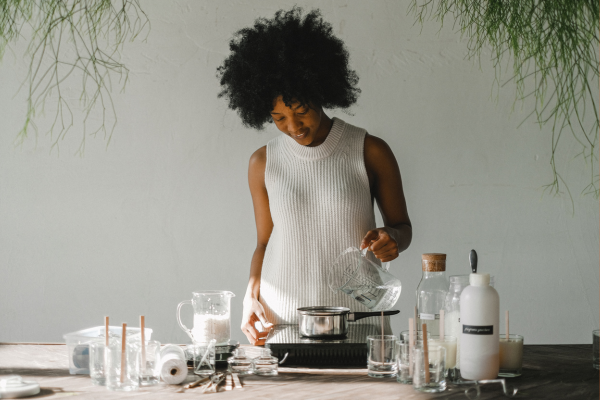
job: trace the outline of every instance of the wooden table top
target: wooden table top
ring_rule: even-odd
[[[279,376],[271,377],[248,376],[241,378],[244,385],[244,391],[235,390],[212,395],[219,399],[345,399],[352,400],[369,399],[466,399],[464,388],[450,384],[445,392],[437,394],[425,394],[417,392],[409,385],[398,384],[394,379],[378,379],[368,377],[366,369],[335,369],[279,368]],[[28,380],[37,380],[42,388],[41,394],[30,398],[56,398],[70,396],[94,399],[110,399],[136,397],[141,396],[145,399],[181,399],[194,398],[200,395],[194,388],[183,393],[176,393],[180,386],[160,384],[152,387],[145,387],[136,392],[125,393],[108,391],[105,387],[94,386],[87,375],[69,375],[66,345],[0,344],[0,375],[17,374]],[[592,345],[525,345],[524,350],[523,376],[506,380],[508,386],[518,388],[516,399],[599,399],[599,371],[592,368]],[[480,400],[505,399],[499,385],[483,385]],[[244,346],[250,356],[259,350],[255,347]],[[187,381],[193,381],[195,376],[189,375]]]

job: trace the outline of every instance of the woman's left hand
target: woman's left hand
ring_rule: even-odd
[[[377,228],[367,232],[361,243],[360,248],[361,250],[368,247],[370,251],[372,251],[377,258],[383,262],[388,262],[397,258],[399,254],[398,245],[396,241],[385,228]]]

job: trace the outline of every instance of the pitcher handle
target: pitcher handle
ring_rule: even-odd
[[[189,329],[182,323],[180,315],[180,311],[182,306],[186,304],[194,305],[193,304],[191,300],[186,300],[179,303],[177,309],[177,321],[182,330],[191,338],[193,343],[194,343],[194,339],[191,330]]]
[[[381,268],[386,272],[389,272],[390,264],[391,262],[389,261],[387,262],[382,264]],[[367,253],[368,251],[368,247],[361,251],[361,255],[366,258]]]

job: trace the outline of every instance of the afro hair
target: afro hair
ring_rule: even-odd
[[[295,7],[288,11],[279,10],[272,19],[258,18],[253,26],[239,30],[230,42],[231,54],[216,71],[222,88],[218,96],[227,98],[229,108],[238,112],[245,126],[261,130],[265,122],[272,122],[270,114],[275,99],[280,96],[288,107],[296,101],[304,105],[313,104],[327,109],[339,108],[346,109],[356,102],[360,90],[357,86],[358,76],[348,65],[349,55],[342,41],[333,35],[331,24],[323,20],[319,10],[312,10],[304,16],[301,8]]]

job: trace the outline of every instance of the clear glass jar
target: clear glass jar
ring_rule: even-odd
[[[438,253],[427,253],[422,255],[422,267],[423,273],[422,278],[417,288],[417,317],[418,321],[417,326],[417,331],[422,331],[422,324],[426,324],[427,328],[427,332],[433,335],[439,335],[439,311],[443,309],[448,289],[448,281],[446,277],[446,254]]]
[[[253,373],[257,375],[268,376],[273,376],[278,374],[278,358],[271,356],[271,350],[267,348],[263,348],[260,356],[253,359],[252,365],[252,369]]]
[[[247,375],[253,373],[252,368],[252,359],[246,356],[245,351],[240,348],[233,351],[233,356],[228,358],[227,361],[230,367],[232,372],[241,375]]]

